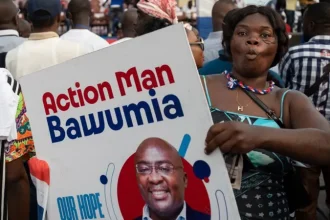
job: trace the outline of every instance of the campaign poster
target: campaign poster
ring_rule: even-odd
[[[50,168],[49,194],[47,212],[48,220],[79,220],[83,219],[138,220],[146,217],[161,216],[165,219],[186,219],[239,220],[238,211],[222,155],[218,150],[210,156],[204,155],[204,143],[207,131],[212,124],[208,106],[183,25],[179,24],[158,31],[69,61],[24,77],[20,80],[25,98],[36,147],[38,158],[47,162]]]

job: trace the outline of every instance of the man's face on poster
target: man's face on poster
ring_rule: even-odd
[[[160,143],[157,146],[155,143],[150,146],[148,146],[140,151],[137,151],[136,156],[136,175],[139,189],[144,200],[150,209],[160,215],[166,215],[166,213],[172,213],[182,207],[184,200],[184,192],[187,185],[187,178],[184,172],[181,158],[176,151],[165,145],[168,143]]]

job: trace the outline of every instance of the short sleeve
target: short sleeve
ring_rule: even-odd
[[[290,87],[288,86],[292,85],[292,79],[294,75],[294,73],[292,67],[292,62],[290,54],[290,51],[288,51],[286,55],[285,55],[280,63],[279,67],[280,75],[283,81],[284,81],[285,87]]]
[[[35,155],[35,151],[33,139],[30,125],[29,120],[26,114],[26,109],[24,99],[22,93],[20,93],[19,96],[19,101],[17,111],[15,116],[16,120],[17,134],[17,139],[8,143],[6,146],[6,162],[10,162],[19,158],[23,158],[25,160]]]

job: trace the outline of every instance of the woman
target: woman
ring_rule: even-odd
[[[204,42],[202,38],[198,36],[191,25],[187,23],[187,24],[184,25],[186,32],[187,36],[191,49],[196,65],[198,69],[203,67],[204,59]]]
[[[138,37],[139,36],[150,33],[177,23],[176,10],[176,1],[174,0],[140,0],[137,5],[138,9],[138,17],[137,24],[135,28]],[[204,51],[204,43],[202,39],[197,35],[198,31],[188,24],[185,24],[186,32],[197,67],[200,68],[202,67],[204,60],[203,49]]]
[[[267,7],[249,6],[231,13],[223,27],[223,44],[226,54],[233,63],[233,68],[231,73],[203,77],[202,80],[215,125],[210,128],[207,135],[205,153],[210,155],[218,146],[223,153],[243,154],[244,166],[241,186],[240,190],[234,190],[235,196],[242,219],[289,219],[288,197],[284,189],[284,176],[292,167],[288,158],[312,164],[330,164],[330,131],[328,122],[318,112],[307,97],[300,93],[275,87],[273,81],[267,81],[268,72],[271,67],[277,64],[287,50],[288,44],[288,38],[286,34],[284,22],[276,12]],[[278,123],[268,117],[264,110],[260,107],[243,91],[248,90],[260,99],[280,119]],[[286,129],[278,129],[282,121]]]
[[[138,17],[137,24],[135,28],[138,37],[139,36],[144,35],[171,25],[178,23],[176,15],[176,0],[140,0],[137,5],[138,9]]]

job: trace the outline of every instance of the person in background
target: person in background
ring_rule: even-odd
[[[124,12],[121,23],[121,29],[122,35],[116,43],[124,42],[125,41],[133,38],[136,37],[136,33],[135,28],[137,22],[138,16],[137,9],[135,8],[131,8]]]
[[[140,0],[137,5],[138,11],[138,17],[137,24],[135,28],[137,36],[139,36],[150,33],[157,30],[167,27],[178,22],[176,15],[176,7],[177,3],[176,0]]]
[[[71,17],[73,25],[73,29],[70,30],[66,33],[61,36],[61,40],[62,39],[74,42],[79,43],[89,49],[89,53],[95,51],[108,47],[109,43],[104,39],[90,31],[90,23],[91,5],[89,0],[71,0],[68,6],[68,12]]]
[[[286,9],[285,11],[286,15],[287,23],[291,28],[292,31],[294,29],[295,19],[295,13],[297,6],[297,0],[287,0],[286,5]]]
[[[205,59],[204,63],[206,63],[218,58],[219,56],[219,51],[222,50],[222,28],[223,20],[226,14],[230,11],[236,8],[236,7],[235,3],[231,0],[218,0],[214,5],[212,9],[212,16],[213,32],[210,33],[208,37],[205,41],[205,49],[204,53]]]
[[[70,20],[67,16],[67,11],[68,11],[67,7],[67,3],[65,1],[61,1],[61,15],[60,13],[61,18],[61,22],[63,22],[64,23],[66,27],[66,31],[69,31],[70,29]]]
[[[4,103],[13,103],[12,97],[8,100],[3,100],[10,98],[4,95],[7,94],[12,94],[14,96],[18,96],[18,105],[16,110],[14,108],[16,120],[17,138],[8,142],[5,146],[6,172],[6,191],[8,200],[8,220],[28,220],[30,215],[30,189],[29,179],[23,163],[25,162],[35,155],[34,143],[32,137],[31,129],[28,117],[27,119],[25,105],[20,86],[13,78],[9,72],[5,69],[0,68],[0,87],[2,91],[0,95],[1,103],[0,113],[5,110],[4,108],[9,106],[3,106]],[[4,92],[5,89],[11,90],[7,92]],[[6,122],[2,121],[2,125]],[[31,210],[33,210],[32,206]]]
[[[233,67],[232,61],[228,57],[225,53],[225,51],[221,49],[218,53],[218,58],[215,59],[203,65],[203,67],[198,70],[200,75],[205,75],[222,74],[226,72],[231,72]],[[273,80],[278,87],[283,88],[284,84],[280,76],[274,70],[270,69],[269,72],[268,78],[269,80]],[[230,15],[234,13],[238,10],[240,9],[236,8],[228,12],[223,21],[223,25],[227,25],[225,24],[231,21],[229,21],[225,20],[230,18],[231,16]],[[277,68],[272,67],[276,70]]]
[[[233,66],[232,72],[228,73],[202,77],[202,81],[214,124],[206,134],[205,145],[205,152],[208,156],[215,150],[220,148],[221,152],[226,155],[236,154],[243,155],[244,168],[242,174],[241,189],[233,189],[240,215],[242,220],[248,220],[265,219],[269,220],[290,219],[290,212],[289,201],[295,202],[297,200],[289,200],[288,192],[284,187],[284,178],[292,168],[291,160],[295,160],[310,164],[325,165],[330,164],[330,127],[328,122],[315,108],[307,97],[299,92],[276,87],[273,82],[267,80],[269,68],[281,60],[287,51],[289,42],[284,23],[279,14],[269,7],[248,6],[232,13],[225,23],[223,35],[225,54],[232,60]],[[259,98],[260,105],[255,101],[250,97]],[[261,108],[261,101],[267,107]]]
[[[197,68],[201,68],[203,66],[204,60],[204,53],[203,55],[204,47],[204,42],[202,38],[198,36],[199,35],[195,33],[192,26],[187,23],[186,25],[185,23],[185,28],[187,36],[191,49],[196,65]]]
[[[189,22],[193,22],[195,19],[196,21],[197,9],[192,0],[189,0],[186,6],[185,5],[182,9],[184,16],[185,20],[187,20]]]
[[[18,4],[18,6],[21,16],[22,19],[27,19],[27,12],[26,3],[22,2],[24,1],[19,1]]]
[[[10,50],[14,49],[25,41],[26,40],[20,37],[19,36],[18,29],[18,25],[19,21],[18,14],[19,10],[18,9],[12,0],[1,0],[0,3],[0,53],[8,52]]]
[[[330,83],[328,74],[324,69],[330,62],[330,3],[318,3],[307,7],[303,20],[303,35],[305,43],[301,45],[290,48],[288,52],[283,59],[280,65],[280,72],[286,86],[290,89],[297,90],[308,95],[311,99],[318,110],[330,122],[330,101],[329,97],[330,93],[329,89]],[[318,202],[319,186],[319,177],[322,171],[325,180],[327,196],[327,204],[330,209],[330,166],[326,167],[298,168],[302,176],[305,187],[309,193],[312,200],[312,204],[303,210],[296,211],[296,216],[298,220],[302,219],[311,220],[316,219],[316,211]],[[321,84],[312,92],[309,90],[319,81]],[[323,80],[321,79],[327,73]]]
[[[19,46],[7,53],[6,60],[6,67],[16,79],[18,79],[23,76],[60,63],[85,54],[89,51],[80,45],[80,44],[60,39],[58,34],[56,33],[60,24],[61,5],[60,0],[28,0],[28,16],[33,26],[33,32],[30,36],[29,39]]]
[[[109,4],[109,29],[110,31],[109,36],[112,36],[116,34],[115,29],[116,23],[120,22],[123,11],[123,6],[124,0],[107,0],[102,4],[105,5]]]
[[[29,38],[30,34],[31,34],[32,30],[31,24],[27,21],[23,19],[19,19],[18,22],[18,31],[20,36],[24,38]]]

